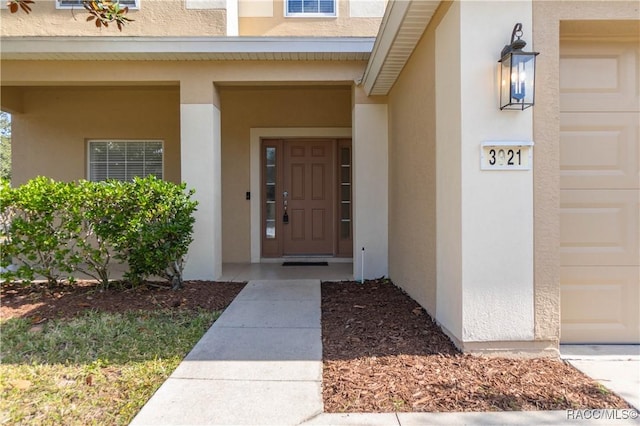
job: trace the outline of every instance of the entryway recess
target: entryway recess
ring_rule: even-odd
[[[352,184],[351,139],[298,138],[293,139],[262,139],[261,144],[261,256],[267,258],[297,256],[352,257]]]

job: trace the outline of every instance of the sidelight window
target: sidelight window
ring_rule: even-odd
[[[276,162],[276,147],[266,147],[265,150],[265,188],[265,219],[266,239],[276,239],[276,179],[277,175]]]
[[[339,155],[340,163],[340,213],[340,239],[350,239],[352,234],[352,181],[351,158],[351,148],[346,146],[341,146]]]

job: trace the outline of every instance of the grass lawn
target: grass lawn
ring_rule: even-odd
[[[221,313],[203,310],[195,311],[158,310],[115,313],[88,311],[71,319],[54,319],[35,325],[32,318],[13,318],[0,321],[1,344],[0,385],[0,424],[54,424],[77,425],[106,424],[127,425]]]

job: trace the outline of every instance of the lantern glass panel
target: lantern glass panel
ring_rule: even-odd
[[[528,108],[534,104],[535,59],[536,53],[532,52],[512,52],[504,56],[501,61],[501,99],[500,108],[522,110]]]

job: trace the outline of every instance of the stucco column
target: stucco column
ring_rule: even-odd
[[[182,181],[186,183],[189,189],[195,189],[195,198],[199,203],[195,214],[194,239],[190,247],[184,273],[186,279],[216,279],[222,274],[222,237],[221,214],[222,209],[221,190],[221,132],[219,100],[212,81],[188,79],[181,82],[181,161]]]
[[[353,229],[354,247],[353,252],[354,278],[363,279],[363,265],[365,279],[377,278],[388,275],[388,116],[386,103],[367,103],[361,88],[356,88],[353,107],[353,151],[352,155],[353,167],[353,207],[354,225]]]
[[[532,40],[532,6],[530,1],[513,2],[454,2],[436,31],[436,104],[437,128],[436,132],[437,244],[437,302],[436,317],[458,344],[467,350],[509,350],[528,349],[534,339],[533,280],[533,170],[482,170],[480,166],[481,143],[485,141],[533,141],[532,111],[499,111],[498,99],[497,63],[501,49],[508,42],[515,22],[523,23],[525,40]]]

